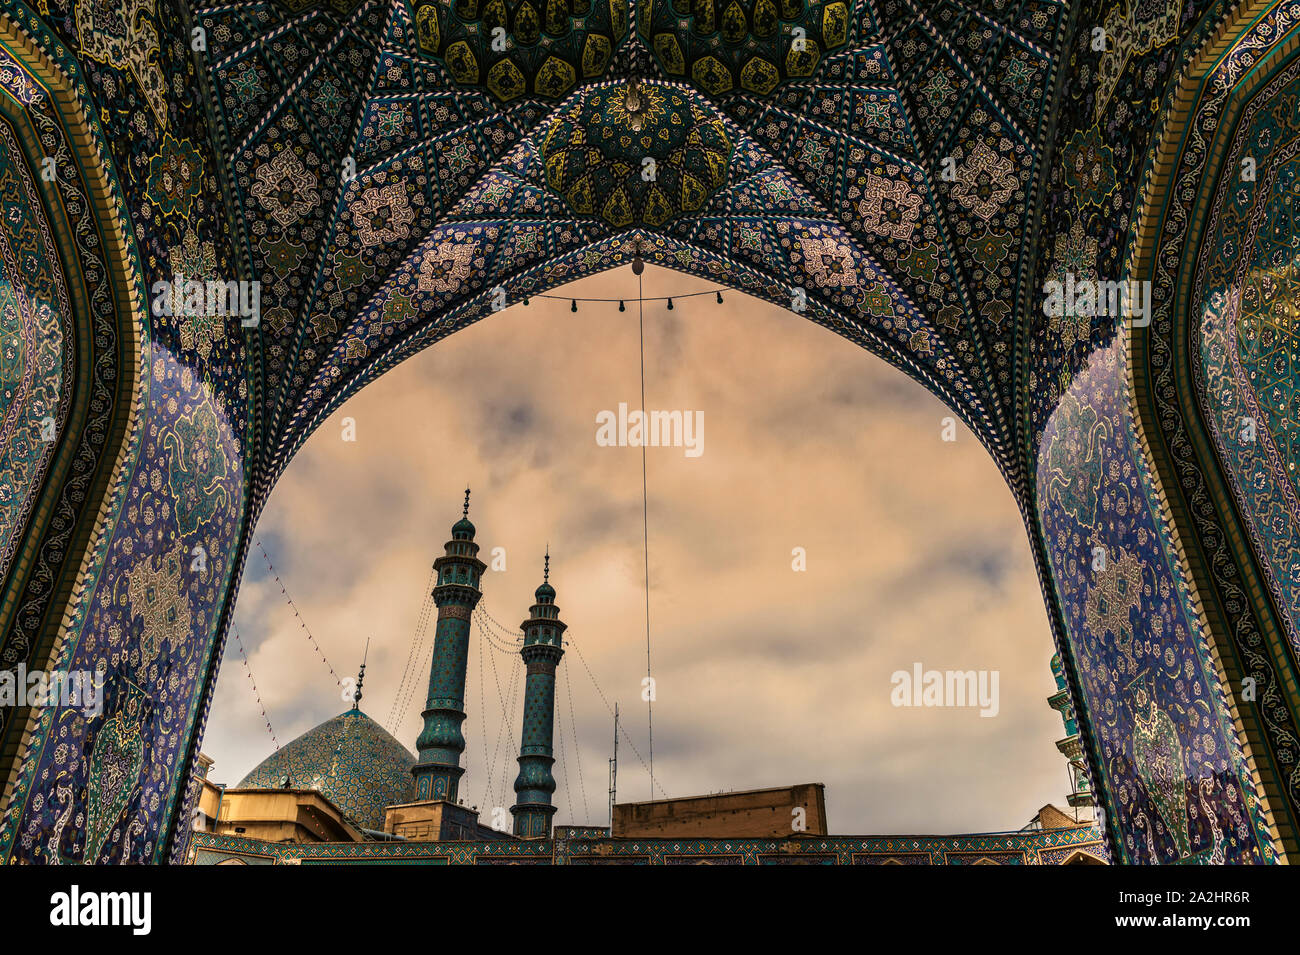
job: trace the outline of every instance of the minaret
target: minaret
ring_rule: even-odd
[[[525,838],[550,838],[552,817],[557,810],[550,802],[557,785],[551,771],[553,764],[553,723],[556,668],[563,654],[562,635],[567,626],[558,619],[558,608],[554,603],[555,591],[549,583],[549,549],[545,559],[544,583],[536,590],[530,618],[520,625],[525,635],[521,653],[527,668],[525,705],[518,775],[514,783],[516,803],[511,810],[514,817],[514,835]]]
[[[1061,715],[1067,736],[1055,744],[1069,762],[1073,790],[1067,798],[1070,806],[1076,809],[1095,805],[1094,796],[1091,792],[1075,715],[1070,702],[1065,673],[1059,655],[1053,654],[1050,665],[1058,690],[1048,698],[1049,705]]]
[[[418,760],[413,769],[416,801],[439,800],[457,801],[459,780],[464,771],[459,762],[466,744],[460,727],[465,717],[463,701],[470,633],[470,617],[481,596],[479,582],[486,565],[476,557],[480,546],[473,542],[476,530],[467,517],[470,491],[466,488],[463,518],[452,527],[452,540],[446,542],[444,555],[436,559],[433,566],[437,574],[437,584],[432,592],[438,611],[427,698],[423,712],[424,728],[417,740]]]

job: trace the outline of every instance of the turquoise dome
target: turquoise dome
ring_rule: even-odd
[[[238,788],[281,789],[283,777],[289,776],[289,788],[308,788],[318,790],[343,812],[354,825],[369,829],[382,830],[385,806],[411,801],[413,784],[411,770],[417,760],[408,750],[382,727],[358,709],[350,709],[304,733],[265,759],[240,782]]]
[[[476,532],[475,526],[467,517],[463,517],[452,526],[453,539],[473,539]]]

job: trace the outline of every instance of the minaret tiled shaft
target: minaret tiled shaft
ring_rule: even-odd
[[[530,618],[522,623],[524,642],[521,653],[527,668],[524,715],[518,775],[514,783],[516,802],[511,811],[514,817],[514,835],[526,838],[549,838],[555,809],[551,802],[557,785],[552,773],[554,705],[556,670],[563,653],[562,635],[567,626],[558,619],[558,608],[554,603],[555,592],[547,580],[536,592]],[[547,560],[547,579],[549,575],[549,554]]]
[[[479,547],[474,541],[475,527],[467,518],[469,490],[466,490],[465,516],[452,527],[452,539],[445,544],[445,554],[434,561],[437,583],[432,593],[438,610],[427,697],[422,715],[425,724],[417,740],[418,760],[413,770],[416,800],[441,799],[457,802],[459,780],[464,771],[459,762],[466,744],[460,727],[465,719],[464,692],[470,635],[470,617],[481,596],[479,584],[486,565],[477,558]]]

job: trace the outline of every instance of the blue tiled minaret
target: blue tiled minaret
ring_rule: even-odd
[[[459,765],[465,742],[461,729],[465,716],[463,701],[470,634],[470,617],[481,596],[479,582],[486,565],[476,557],[480,546],[474,543],[475,528],[468,518],[469,493],[466,489],[463,518],[452,527],[452,540],[446,542],[444,555],[434,560],[437,582],[432,592],[438,611],[428,693],[423,713],[424,727],[417,740],[418,760],[413,769],[416,800],[442,799],[457,802],[459,779],[465,770]]]
[[[1055,653],[1051,659],[1051,668],[1058,689],[1047,701],[1061,716],[1067,736],[1056,743],[1058,750],[1069,760],[1073,790],[1067,798],[1071,807],[1091,806],[1095,804],[1084,760],[1076,718],[1070,701],[1065,674],[1059,655]]]
[[[549,583],[549,551],[545,559],[544,583],[536,590],[530,618],[521,624],[525,636],[521,654],[527,666],[525,706],[518,775],[514,783],[516,803],[511,810],[514,817],[514,835],[526,838],[549,838],[552,818],[557,809],[550,802],[557,786],[553,774],[553,723],[556,668],[563,654],[562,635],[567,626],[558,619],[558,607],[554,604],[555,591]]]

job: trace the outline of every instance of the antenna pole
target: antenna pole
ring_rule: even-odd
[[[617,791],[617,753],[618,747],[619,713],[618,703],[616,701],[614,711],[614,724],[613,755],[609,762],[610,771],[609,806],[610,831],[612,837],[613,831],[613,815]]]

